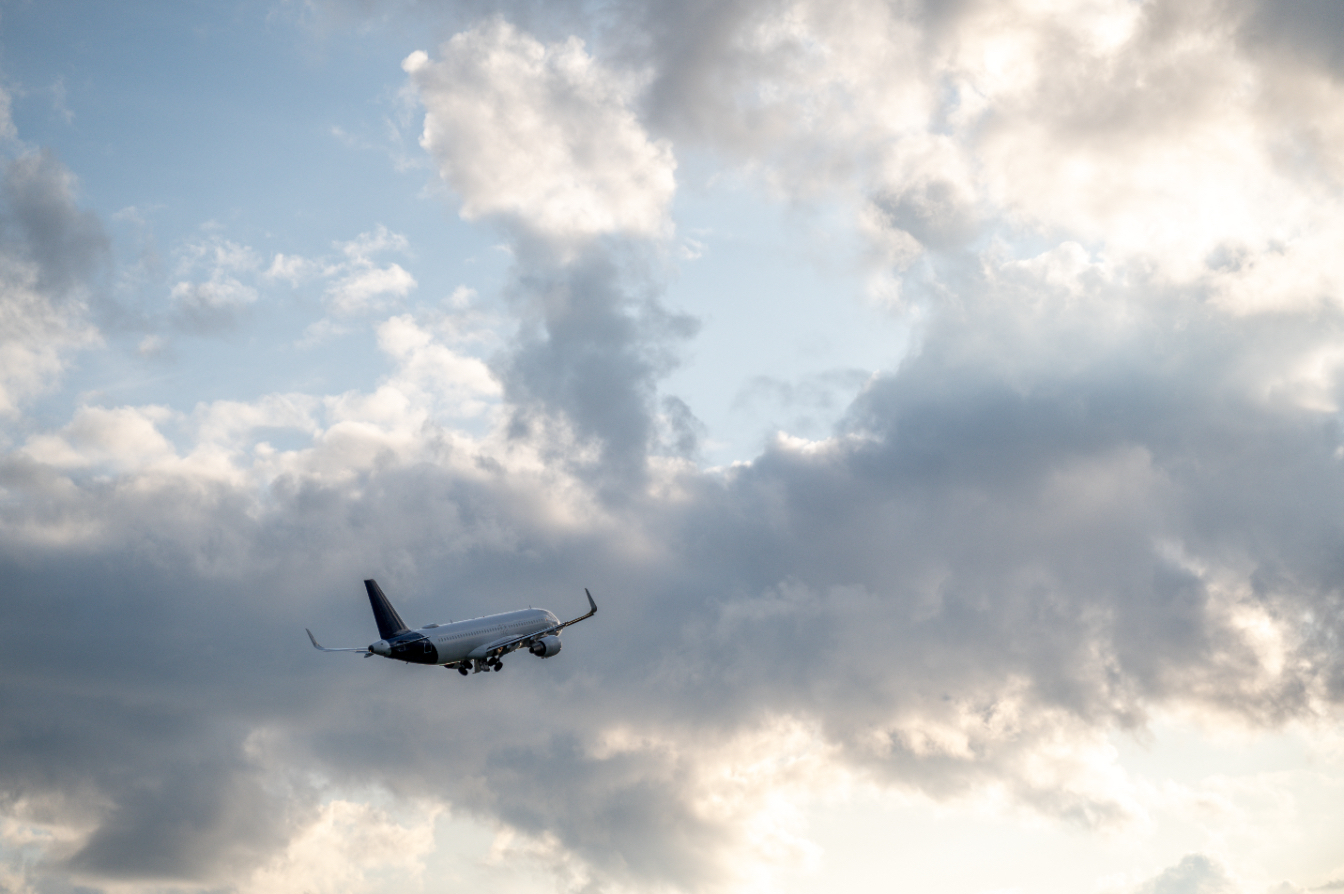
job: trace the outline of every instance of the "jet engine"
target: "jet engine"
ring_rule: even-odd
[[[530,646],[529,650],[532,654],[544,659],[558,654],[561,650],[562,644],[558,636],[547,636],[535,642]]]

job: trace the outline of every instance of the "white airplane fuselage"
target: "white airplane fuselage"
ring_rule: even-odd
[[[531,634],[539,634],[558,625],[560,620],[551,612],[541,609],[525,609],[443,624],[431,624],[373,644],[368,649],[375,654],[412,663],[450,665],[485,657],[495,642],[511,640]],[[515,643],[509,652],[518,647]]]
[[[503,656],[521,648],[540,658],[552,657],[561,651],[560,634],[564,628],[597,614],[596,604],[586,589],[590,610],[587,614],[563,623],[549,610],[532,608],[501,613],[467,620],[409,628],[373,579],[366,579],[365,587],[381,638],[365,648],[328,648],[320,645],[310,630],[308,634],[314,648],[326,652],[360,652],[367,657],[377,655],[414,664],[438,665],[456,669],[463,674],[489,669],[501,670]]]

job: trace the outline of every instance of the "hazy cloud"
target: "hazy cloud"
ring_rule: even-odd
[[[0,140],[13,141],[18,135],[12,119],[12,98],[9,92],[0,87]]]
[[[50,153],[27,153],[4,163],[3,202],[0,215],[0,414],[13,415],[26,400],[54,384],[72,351],[94,341],[98,335],[87,319],[93,279],[106,258],[107,242],[97,217],[76,206],[74,177]]]
[[[1153,879],[1136,888],[1136,894],[1235,894],[1238,890],[1219,866],[1208,858],[1199,854],[1192,854],[1183,858],[1179,864],[1166,870]]]

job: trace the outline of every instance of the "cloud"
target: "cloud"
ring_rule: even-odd
[[[587,473],[612,484],[613,492],[642,486],[648,452],[656,439],[655,400],[656,382],[676,366],[676,344],[694,334],[699,324],[691,317],[666,310],[654,297],[637,297],[642,285],[604,252],[593,252],[559,269],[542,266],[523,271],[518,291],[527,304],[521,332],[512,351],[500,362],[500,374],[513,410],[512,429],[518,437],[537,437],[550,444],[558,457],[574,458]],[[694,423],[683,415],[680,431],[687,436],[694,431]],[[693,451],[692,442],[680,437],[682,448]]]
[[[267,268],[266,276],[275,279],[284,280],[295,285],[312,275],[314,266],[313,262],[300,256],[277,253],[272,260],[271,265]]]
[[[779,441],[753,462],[719,473],[651,466],[659,489],[621,504],[600,500],[590,483],[502,432],[475,441],[445,430],[428,410],[462,379],[420,322],[393,317],[379,336],[402,370],[371,392],[340,396],[310,447],[277,456],[237,452],[256,472],[235,480],[145,458],[107,484],[64,477],[54,464],[10,457],[4,486],[26,497],[4,508],[17,625],[56,611],[81,636],[79,580],[115,578],[118,616],[99,636],[132,641],[146,616],[174,629],[210,628],[213,644],[245,644],[196,663],[185,639],[122,655],[115,671],[88,693],[95,655],[57,666],[27,645],[0,660],[46,682],[31,695],[55,706],[68,751],[40,757],[13,739],[7,785],[33,785],[35,771],[66,770],[40,790],[88,784],[110,803],[76,865],[93,874],[207,877],[275,861],[304,821],[243,831],[230,825],[268,791],[240,744],[254,729],[268,729],[272,761],[343,783],[417,794],[511,827],[560,861],[613,884],[730,887],[771,856],[807,862],[799,826],[770,826],[828,777],[896,787],[939,799],[1002,802],[1093,828],[1130,828],[1146,810],[1106,740],[1108,730],[1139,727],[1156,706],[1178,706],[1259,725],[1330,712],[1340,699],[1332,517],[1339,498],[1334,441],[1322,436],[1319,411],[1259,388],[1255,370],[1329,335],[1304,320],[1267,339],[1258,319],[1229,322],[1191,297],[1183,330],[1165,325],[1179,300],[1072,258],[991,264],[957,315],[936,318],[907,364],[870,384],[841,432],[820,441]],[[515,661],[495,682],[509,695],[422,669],[314,664],[297,634],[316,617],[356,642],[369,625],[351,585],[376,574],[408,619],[486,610],[501,593],[565,612],[565,595],[592,585],[605,611],[571,633],[582,662]],[[117,781],[147,774],[168,792],[175,777],[154,754],[205,754],[179,827],[160,849],[116,844],[151,836],[158,795]],[[489,738],[430,711],[412,718],[382,696],[394,684],[417,704],[453,685],[458,716],[489,712]],[[306,426],[311,408],[276,406],[251,418]],[[81,748],[104,756],[98,770],[68,773]],[[1121,322],[1103,312],[1122,287],[1134,298]],[[227,704],[226,731],[202,714],[201,699]],[[129,692],[158,712],[134,724]],[[308,811],[315,795],[288,795],[287,810]],[[160,742],[139,758],[142,725]],[[108,699],[107,711],[88,717],[86,699]],[[363,706],[359,725],[346,721],[350,700]],[[191,669],[161,678],[161,663]]]
[[[1203,855],[1192,854],[1183,858],[1180,863],[1164,871],[1156,877],[1135,889],[1135,894],[1234,894],[1239,889],[1231,881],[1220,866]]]
[[[1340,40],[1341,11],[1334,5],[1311,2],[1307,0],[1290,0],[1283,3],[1246,2],[1237,4],[1246,14],[1239,24],[1238,38],[1255,49],[1266,49],[1274,54],[1276,65],[1325,70],[1336,74],[1344,70],[1344,48]]]
[[[333,800],[323,805],[311,822],[295,833],[282,853],[261,867],[237,889],[244,894],[279,894],[299,888],[321,894],[380,890],[393,877],[407,885],[422,881],[423,859],[434,848],[434,819],[440,811],[432,807],[411,808],[399,807],[394,818],[385,810],[349,800]],[[408,871],[408,865],[419,862],[418,871]]]
[[[822,420],[833,417],[836,410],[843,409],[871,378],[871,373],[856,369],[838,369],[805,376],[794,383],[767,376],[753,377],[733,399],[732,407],[735,412],[760,414],[767,410],[772,413],[771,429],[802,436],[825,438],[830,432],[830,426]]]
[[[197,332],[210,332],[230,327],[236,323],[238,315],[259,298],[257,290],[230,276],[219,275],[204,283],[179,282],[172,289],[171,296],[183,326]]]
[[[347,315],[382,308],[388,299],[404,297],[417,285],[415,279],[397,263],[378,268],[373,259],[375,255],[389,250],[405,252],[408,246],[405,237],[391,232],[381,225],[375,231],[362,234],[353,241],[337,245],[347,260],[327,267],[324,274],[334,279],[326,289],[327,304],[336,315]]]
[[[17,131],[12,119],[12,98],[8,90],[0,89],[0,140],[11,141],[17,138]]]
[[[546,46],[498,17],[457,35],[441,46],[439,62],[418,51],[402,65],[426,110],[422,146],[438,161],[440,172],[462,198],[464,218],[484,218],[502,227],[512,240],[516,260],[508,293],[522,322],[514,345],[493,363],[512,409],[512,437],[544,444],[553,459],[562,457],[591,478],[606,480],[608,499],[644,486],[648,449],[660,441],[656,383],[676,365],[675,345],[695,332],[696,322],[661,305],[656,255],[671,232],[667,209],[675,189],[673,157],[669,145],[649,138],[632,106],[637,82],[595,62],[578,39]],[[676,417],[675,453],[693,454],[696,422],[685,406]]]
[[[675,163],[669,144],[650,139],[631,108],[631,87],[591,57],[578,39],[546,46],[499,18],[458,34],[442,46],[438,62],[419,50],[402,63],[426,109],[422,146],[439,164],[440,172],[462,199],[463,217],[499,219],[516,231],[569,245],[607,234],[656,237],[668,230],[667,207],[675,188]]]
[[[1304,128],[1330,84],[1295,109],[1265,109],[1262,63],[1237,51],[1247,32],[1205,5],[943,5],[903,18],[888,8],[738,5],[633,9],[653,70],[644,95],[577,42],[543,43],[495,20],[406,65],[427,109],[425,145],[472,215],[499,223],[516,241],[508,295],[519,332],[489,365],[469,354],[452,322],[409,310],[380,320],[376,335],[394,368],[378,382],[340,394],[277,394],[195,408],[89,407],[0,458],[0,563],[8,589],[0,679],[16,722],[0,732],[0,789],[8,805],[41,803],[66,837],[43,864],[41,885],[146,879],[269,890],[316,871],[315,886],[359,887],[401,848],[414,870],[442,804],[516,835],[518,849],[579,886],[731,891],[815,858],[799,814],[816,792],[849,786],[1048,817],[1086,829],[1132,831],[1149,821],[1143,790],[1121,767],[1110,738],[1165,710],[1260,729],[1337,716],[1343,696],[1339,336],[1332,198],[1316,201],[1310,179],[1277,157],[1266,123],[1293,114]],[[761,166],[798,197],[830,191],[890,252],[919,335],[902,364],[870,378],[836,430],[773,440],[760,455],[723,470],[696,468],[694,410],[657,389],[695,323],[661,307],[650,260],[666,230],[674,156],[654,133],[718,147]],[[603,612],[572,630],[561,661],[517,659],[488,680],[313,653],[300,632],[313,624],[352,644],[371,634],[357,581],[376,575],[408,620],[464,616],[529,602],[578,613],[581,586],[593,586]],[[346,243],[324,270],[334,307],[364,312],[409,290],[409,273],[371,260],[407,244],[382,228]],[[1137,887],[1144,894],[1235,891],[1233,869],[1194,854]],[[201,252],[202,283],[263,274],[252,254],[218,241]],[[409,819],[350,802],[354,790],[415,803]],[[779,394],[800,404],[826,399],[825,382]],[[275,259],[273,277],[319,276],[315,267]],[[300,446],[274,447],[276,428],[300,437]]]
[[[76,207],[74,177],[49,153],[27,153],[4,163],[3,204],[0,208],[0,414],[14,416],[25,402],[55,384],[71,353],[98,340],[98,334],[87,318],[92,285],[107,254],[107,242],[97,217]]]
[[[172,416],[166,407],[151,406],[142,408],[121,407],[115,408],[81,407],[73,419],[58,435],[36,435],[25,444],[24,452],[35,460],[55,467],[76,469],[104,465],[118,471],[143,468],[152,462],[175,455],[174,449],[158,430],[156,424]]]
[[[333,244],[339,255],[308,257],[278,252],[265,265],[256,249],[216,234],[184,244],[176,252],[176,283],[171,287],[168,320],[176,327],[196,335],[218,334],[243,325],[264,295],[269,295],[280,282],[297,290],[323,283],[322,301],[331,316],[309,324],[300,345],[309,347],[331,336],[349,331],[349,319],[381,311],[409,294],[418,285],[414,277],[398,263],[380,264],[377,257],[384,252],[409,252],[407,238],[380,225],[350,240]]]
[[[180,277],[207,276],[205,280],[182,278],[171,288],[172,315],[177,326],[197,334],[210,334],[235,327],[259,297],[258,289],[239,278],[253,278],[260,270],[260,260],[253,249],[218,236],[186,244],[177,253],[176,273]]]
[[[336,313],[349,313],[371,307],[376,300],[386,296],[405,296],[416,284],[414,278],[401,267],[394,263],[387,267],[362,269],[349,273],[330,287],[327,294]]]

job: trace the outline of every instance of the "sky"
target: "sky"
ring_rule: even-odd
[[[1344,6],[1324,0],[852,0],[563,0],[291,0],[109,4],[0,1],[0,845],[4,894],[405,894],[456,889],[601,894],[812,892],[820,885],[947,894],[1284,894],[1344,890],[1344,184]],[[537,605],[574,618],[589,587],[601,609],[546,663],[516,655],[486,677],[313,651],[303,628],[330,646],[364,646],[375,634],[361,580],[373,577],[412,625]]]

